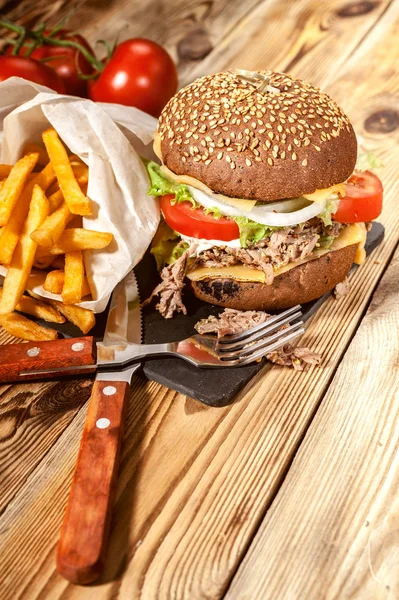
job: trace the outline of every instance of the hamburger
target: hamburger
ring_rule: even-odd
[[[167,318],[185,310],[182,292],[186,285],[198,299],[231,309],[273,311],[308,302],[321,296],[343,281],[354,262],[361,264],[365,258],[364,248],[368,224],[380,214],[382,206],[382,183],[367,167],[377,165],[376,159],[362,156],[362,170],[354,172],[357,159],[357,141],[352,125],[344,112],[328,95],[308,83],[283,73],[264,71],[251,72],[239,70],[202,77],[178,92],[166,105],[160,117],[153,147],[162,164],[147,162],[151,184],[149,194],[160,197],[163,221],[153,241],[152,250],[161,271],[161,282],[147,301],[158,295],[157,309]]]

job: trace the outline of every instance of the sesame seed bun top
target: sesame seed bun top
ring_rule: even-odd
[[[348,118],[330,97],[310,84],[281,73],[257,71],[252,76],[270,77],[268,88],[265,81],[262,86],[265,91],[257,89],[262,81],[255,78],[252,83],[233,72],[225,72],[203,77],[182,89],[168,102],[161,114],[158,127],[163,162],[174,173],[197,178],[215,192],[235,197],[268,201],[299,196],[346,181],[354,169],[357,153],[356,137]]]

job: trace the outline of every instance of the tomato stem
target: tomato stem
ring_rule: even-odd
[[[104,67],[103,63],[100,61],[78,42],[71,40],[54,39],[52,36],[59,32],[56,26],[49,35],[44,35],[45,24],[41,23],[36,30],[29,30],[24,27],[15,24],[7,20],[3,19],[0,22],[0,26],[19,34],[19,38],[17,42],[9,40],[10,42],[15,44],[13,51],[13,55],[17,55],[26,40],[32,40],[33,44],[29,56],[36,47],[43,45],[74,48],[79,51],[90,64],[96,69],[97,73],[101,72]]]

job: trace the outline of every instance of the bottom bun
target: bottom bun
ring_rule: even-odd
[[[345,278],[353,263],[358,244],[354,244],[338,250],[330,252],[317,259],[312,260],[289,270],[276,277],[272,285],[256,282],[245,282],[227,278],[209,278],[197,281],[191,281],[191,288],[195,296],[204,302],[238,310],[274,310],[287,308],[308,302],[320,297],[332,289]]]

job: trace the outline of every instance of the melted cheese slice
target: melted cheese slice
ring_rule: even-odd
[[[304,194],[303,196],[307,199],[313,202],[323,203],[330,195],[335,194],[339,195],[340,197],[344,196],[346,191],[344,183],[340,183],[332,186],[328,188],[316,190],[316,191],[310,194]]]
[[[358,247],[354,262],[358,264],[363,264],[365,257],[365,252],[364,247],[367,235],[366,228],[364,223],[355,223],[347,226],[335,240],[329,249],[325,249],[317,250],[307,257],[301,260],[286,265],[274,271],[275,277],[296,267],[312,260],[319,258],[325,254],[329,253],[357,243]],[[187,276],[191,281],[196,281],[208,278],[217,278],[221,277],[235,279],[241,281],[259,282],[264,284],[265,280],[265,274],[260,270],[243,265],[235,265],[226,267],[199,267],[188,273]]]

